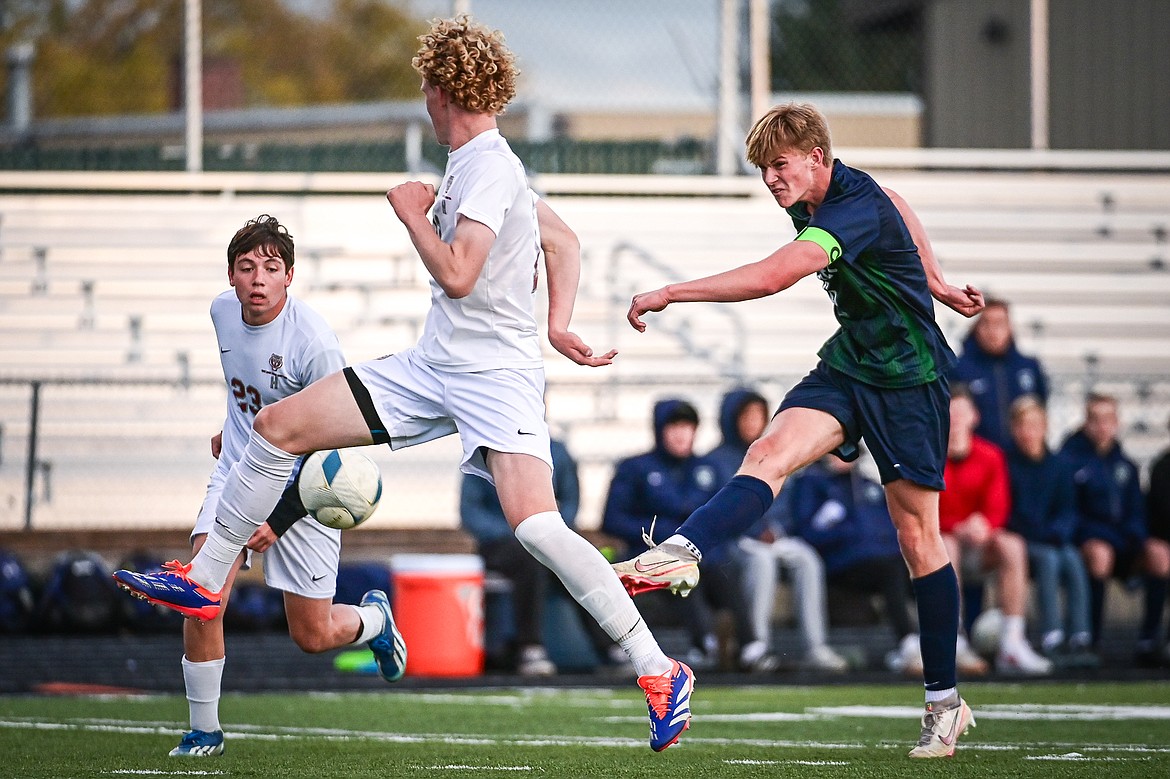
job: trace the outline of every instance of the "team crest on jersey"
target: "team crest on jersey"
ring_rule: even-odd
[[[270,376],[270,388],[274,390],[278,388],[278,379],[283,378],[281,373],[284,363],[284,357],[275,353],[270,355],[268,362],[269,370],[261,371]]]

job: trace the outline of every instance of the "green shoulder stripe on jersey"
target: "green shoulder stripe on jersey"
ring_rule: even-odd
[[[823,229],[811,225],[801,230],[794,240],[812,242],[821,247],[828,256],[830,264],[842,256],[843,251],[837,239],[831,234]]]

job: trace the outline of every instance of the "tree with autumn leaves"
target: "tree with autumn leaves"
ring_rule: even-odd
[[[205,63],[227,64],[242,88],[243,107],[292,106],[399,99],[417,96],[419,79],[409,64],[426,21],[385,0],[337,0],[319,5],[325,13],[315,17],[295,12],[279,0],[202,0],[203,52]],[[0,0],[0,47],[28,41],[36,47],[33,63],[33,114],[37,119],[169,112],[180,106],[179,89],[184,37],[184,0]]]

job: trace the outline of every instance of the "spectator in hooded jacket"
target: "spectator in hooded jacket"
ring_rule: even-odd
[[[715,468],[707,459],[696,454],[694,448],[699,416],[694,406],[682,399],[663,399],[653,407],[654,449],[617,463],[603,514],[602,530],[625,544],[627,558],[633,557],[645,548],[650,538],[665,538],[673,534],[692,512],[707,501],[720,486]],[[692,649],[688,659],[701,666],[712,666],[718,662],[718,645],[712,607],[729,608],[735,618],[740,646],[745,646],[753,640],[742,590],[742,566],[728,543],[706,555],[700,566],[704,579],[693,596],[676,601],[691,635]]]
[[[1034,395],[1042,405],[1046,405],[1049,391],[1047,378],[1039,361],[1020,352],[1015,343],[1008,302],[1004,300],[989,298],[983,311],[976,320],[963,344],[961,355],[951,373],[951,382],[961,382],[967,385],[979,414],[979,424],[975,434],[1005,450],[1011,445],[1010,408],[1013,401],[1024,395]]]
[[[1091,611],[1094,644],[1100,641],[1106,584],[1110,576],[1124,579],[1139,573],[1144,574],[1145,594],[1144,612],[1136,648],[1136,663],[1146,667],[1159,667],[1167,662],[1160,646],[1161,621],[1170,577],[1170,543],[1149,535],[1146,522],[1145,499],[1141,491],[1137,466],[1124,452],[1118,439],[1119,424],[1118,403],[1115,397],[1094,393],[1087,397],[1084,426],[1068,438],[1061,451],[1074,463],[1077,504],[1081,520],[1078,538],[1090,579]]]
[[[780,570],[785,571],[793,585],[793,601],[805,651],[804,666],[812,670],[838,672],[847,670],[848,662],[829,646],[824,564],[815,549],[802,539],[790,534],[786,494],[782,492],[757,525],[737,543],[743,560],[745,597],[750,615],[754,639],[741,648],[740,664],[745,670],[770,671],[779,667],[780,661],[772,652],[772,622]],[[716,467],[718,484],[724,485],[736,474],[750,445],[762,434],[769,420],[767,400],[751,389],[740,388],[727,392],[722,401],[720,411],[721,444],[708,454],[707,459]]]
[[[1075,538],[1079,522],[1076,505],[1072,466],[1064,456],[1050,451],[1047,445],[1048,420],[1046,410],[1034,396],[1022,396],[1011,405],[1012,447],[1006,452],[1011,486],[1011,509],[1007,527],[1025,538],[1041,624],[1041,648],[1044,654],[1067,666],[1093,667],[1098,659],[1091,652],[1091,639],[1088,577]],[[1065,614],[1062,620],[1060,605],[1062,589],[1064,593]]]
[[[863,593],[880,595],[884,612],[898,642],[897,648],[887,656],[887,665],[893,670],[916,675],[922,672],[919,638],[912,614],[914,603],[911,583],[881,486],[857,469],[854,461],[846,462],[833,455],[827,455],[803,471],[791,486],[791,504],[796,533],[814,547],[824,561],[826,571],[833,586]]]

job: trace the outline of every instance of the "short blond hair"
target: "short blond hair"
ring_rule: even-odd
[[[513,53],[505,45],[503,33],[475,22],[465,13],[451,19],[434,19],[429,31],[418,37],[422,45],[412,61],[412,66],[427,83],[448,93],[457,105],[468,111],[496,115],[501,114],[515,95],[518,74]]]
[[[1037,396],[1033,394],[1025,394],[1015,399],[1010,406],[1010,422],[1014,424],[1030,412],[1038,412],[1047,418],[1047,413],[1045,407]]]
[[[815,147],[820,147],[824,153],[826,166],[833,162],[830,135],[827,122],[823,114],[813,105],[801,103],[788,103],[775,106],[756,122],[746,138],[746,152],[748,160],[758,168],[765,168],[779,152],[792,149],[807,155]]]

